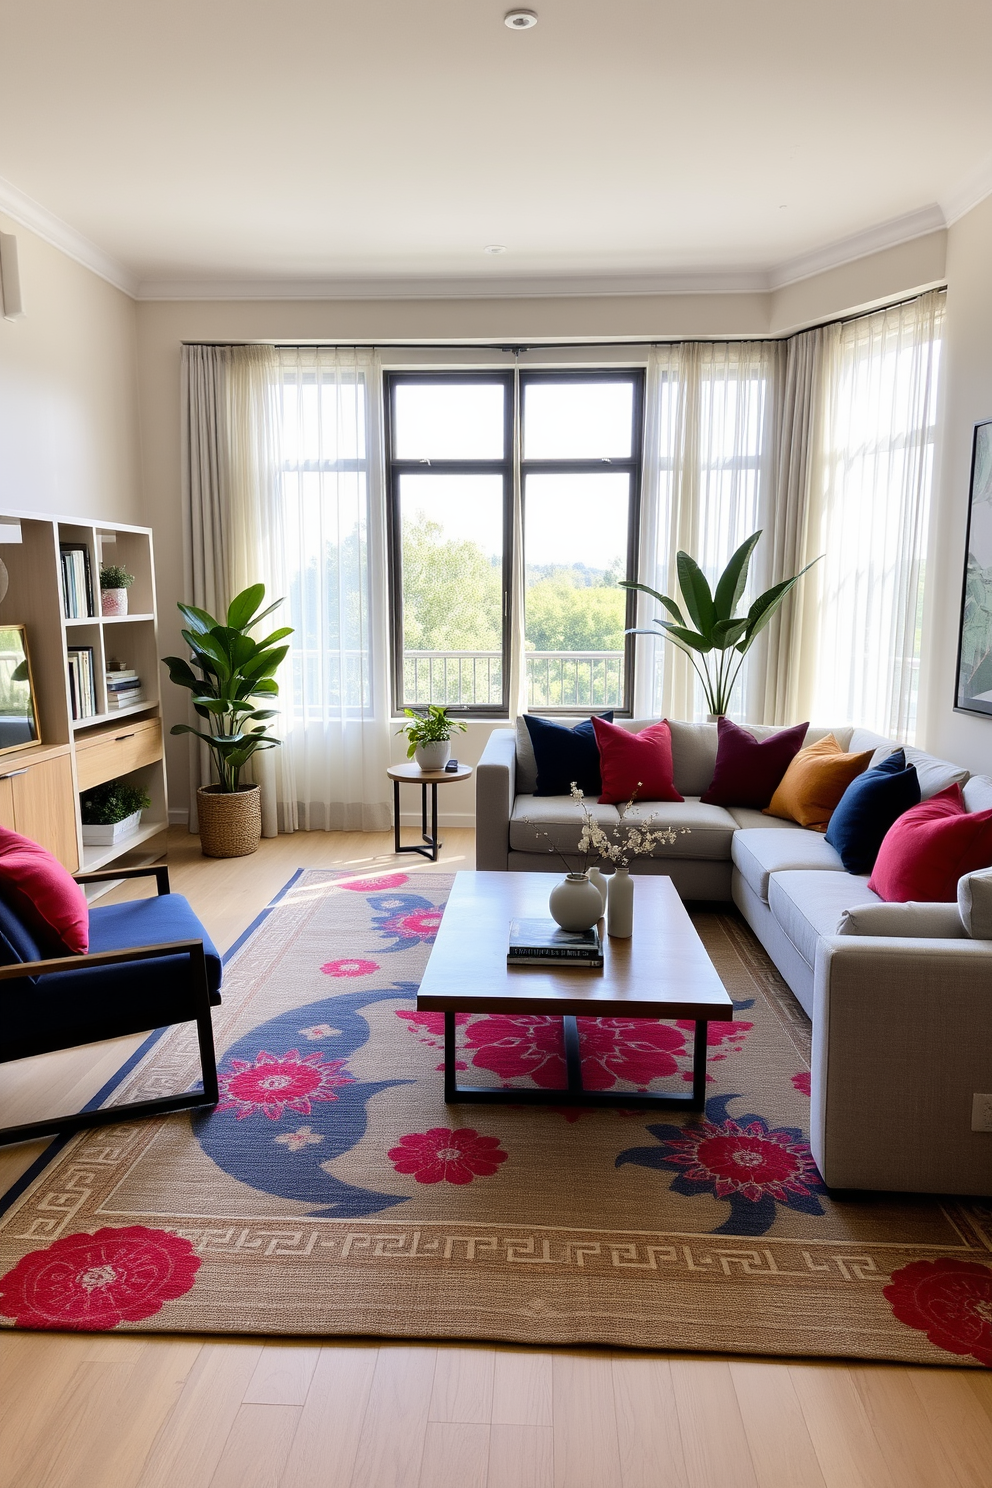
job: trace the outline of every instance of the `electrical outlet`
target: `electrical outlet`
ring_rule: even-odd
[[[992,1093],[974,1093],[973,1098],[973,1104],[971,1129],[976,1132],[992,1132]]]

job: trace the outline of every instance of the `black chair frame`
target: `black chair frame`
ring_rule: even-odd
[[[165,956],[185,955],[188,959],[201,1066],[202,1090],[101,1108],[0,1129],[0,1146],[61,1134],[68,1135],[85,1128],[115,1124],[119,1121],[217,1105],[219,1096],[209,988],[202,940],[184,940],[127,949],[67,956],[0,967],[0,983],[32,978],[52,973],[139,962]],[[155,876],[158,895],[170,893],[168,867],[162,864],[141,868],[115,868],[73,875],[78,883],[123,880]],[[139,1030],[125,1029],[118,1035],[103,1032],[91,1043]]]

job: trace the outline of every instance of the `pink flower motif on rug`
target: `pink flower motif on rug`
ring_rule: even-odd
[[[309,1145],[314,1145],[323,1142],[324,1138],[321,1134],[314,1133],[310,1127],[304,1125],[291,1132],[282,1133],[273,1139],[276,1143],[285,1145],[289,1151],[294,1152],[302,1149]]]
[[[501,1149],[499,1138],[482,1136],[472,1128],[455,1130],[437,1127],[422,1133],[413,1133],[402,1136],[399,1145],[389,1150],[388,1155],[397,1172],[411,1175],[421,1184],[451,1183],[464,1186],[480,1176],[492,1176],[509,1155]]]
[[[471,1060],[476,1067],[489,1070],[506,1080],[518,1077],[530,1077],[541,1088],[564,1090],[567,1084],[561,1020],[545,1016],[522,1016],[494,1015],[477,1019],[467,1030],[466,1047],[476,1051]]]
[[[808,1071],[802,1071],[792,1076],[791,1083],[796,1090],[808,1097],[811,1095],[811,1073]]]
[[[415,1033],[419,1041],[435,1049],[443,1051],[444,1043],[444,1016],[443,1012],[431,1013],[418,1013],[405,1010],[397,1010],[396,1016],[406,1021],[411,1032]],[[463,1026],[469,1022],[470,1014],[455,1014],[456,1028]],[[455,1070],[464,1070],[469,1066],[462,1060],[455,1060]],[[443,1071],[445,1067],[443,1060],[435,1069]]]
[[[311,1042],[324,1039],[339,1034],[341,1030],[328,1023],[320,1023],[299,1030],[300,1034]]]
[[[364,893],[377,892],[400,887],[408,881],[408,875],[401,873],[394,873],[378,877],[356,879],[342,884],[339,886],[350,891]]]
[[[717,1198],[729,1198],[736,1192],[754,1203],[768,1195],[781,1203],[788,1203],[791,1197],[805,1194],[821,1186],[807,1146],[793,1129],[769,1130],[763,1122],[752,1121],[743,1126],[730,1119],[719,1128],[708,1123],[685,1126],[681,1140],[668,1143],[669,1154],[689,1181],[707,1184]]]
[[[442,918],[442,909],[432,907],[427,909],[413,911],[409,913],[396,915],[377,925],[383,934],[398,936],[406,940],[433,943]]]
[[[953,1258],[941,1258],[936,1260],[914,1262],[894,1272],[890,1284],[882,1290],[897,1319],[908,1326],[925,1332],[931,1343],[955,1355],[971,1355],[987,1368],[992,1368],[992,1269],[980,1263]]]
[[[707,1048],[714,1048],[724,1045],[729,1045],[732,1051],[738,1051],[748,1031],[754,1026],[751,1022],[743,1021],[739,1022],[708,1022],[707,1027]],[[675,1026],[688,1033],[694,1033],[695,1023],[690,1020],[676,1020]]]
[[[166,1302],[182,1296],[192,1288],[201,1263],[190,1241],[162,1230],[135,1226],[64,1236],[45,1249],[29,1252],[0,1281],[0,1312],[22,1328],[105,1332],[121,1323],[139,1321],[158,1313]]]
[[[230,1071],[219,1071],[221,1100],[215,1111],[235,1110],[239,1121],[259,1110],[272,1121],[281,1119],[285,1109],[309,1116],[314,1102],[336,1101],[335,1087],[354,1082],[352,1076],[341,1073],[347,1061],[343,1059],[325,1062],[320,1052],[302,1058],[295,1048],[280,1057],[262,1049],[251,1064],[241,1059],[232,1059]]]
[[[355,958],[332,961],[324,964],[319,968],[323,974],[335,977],[355,977],[367,975],[379,970],[379,963],[364,959]]]
[[[588,1090],[606,1090],[622,1079],[644,1090],[654,1079],[679,1074],[677,1058],[687,1054],[684,1035],[670,1024],[645,1020],[577,1018],[583,1087]]]

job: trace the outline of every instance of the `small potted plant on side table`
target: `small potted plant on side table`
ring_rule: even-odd
[[[106,565],[100,569],[101,608],[103,616],[122,616],[128,614],[128,590],[135,581],[135,576],[121,565]]]
[[[397,733],[406,734],[408,741],[407,758],[414,758],[422,770],[426,772],[443,770],[451,754],[450,741],[455,731],[466,732],[466,725],[462,722],[451,718],[444,706],[431,704],[422,712],[408,708],[403,711],[410,721],[403,724]]]

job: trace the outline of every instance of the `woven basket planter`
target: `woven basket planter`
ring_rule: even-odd
[[[217,858],[226,858],[248,855],[258,850],[261,834],[260,792],[258,784],[243,787],[235,792],[223,792],[216,786],[200,787],[197,792],[199,832],[203,855]]]

